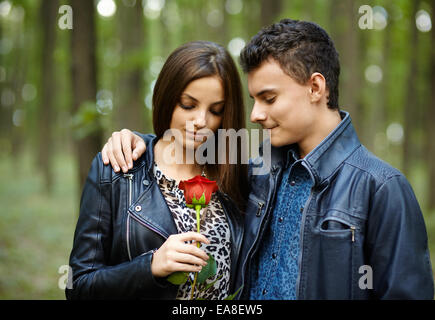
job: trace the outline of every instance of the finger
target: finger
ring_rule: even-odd
[[[173,259],[175,262],[187,264],[198,265],[203,266],[207,265],[207,261],[203,259],[193,255],[184,253],[179,253],[179,252],[175,254]]]
[[[128,172],[128,167],[125,161],[123,151],[122,152],[121,136],[119,132],[114,132],[112,135],[112,151],[116,159],[119,166],[122,170],[124,173]]]
[[[189,264],[185,264],[176,262],[172,265],[171,269],[171,273],[174,272],[178,271],[191,272],[199,272],[202,270],[202,266],[198,266]]]
[[[195,245],[187,244],[180,244],[182,245],[176,247],[175,250],[179,253],[187,254],[198,257],[199,258],[205,261],[207,261],[209,258],[208,254],[204,252],[205,251],[199,248]]]
[[[131,141],[132,139],[130,133],[130,131],[126,129],[122,129],[124,130],[121,130],[121,137],[122,149],[126,163],[127,163],[129,169],[133,168],[132,151]]]
[[[181,241],[189,241],[193,240],[199,242],[205,243],[206,244],[210,244],[209,240],[203,235],[197,232],[192,232],[192,231],[190,232],[182,233],[178,235],[177,235]]]
[[[132,145],[133,149],[133,159],[136,160],[145,152],[146,148],[146,147],[145,143],[143,139],[137,135],[133,134],[133,141]]]
[[[107,143],[106,143],[103,148],[101,152],[101,155],[104,165],[108,165],[109,163],[109,159],[107,153]]]
[[[107,146],[107,153],[110,163],[112,167],[115,172],[119,172],[120,168],[112,151],[111,144],[112,143],[108,143]]]

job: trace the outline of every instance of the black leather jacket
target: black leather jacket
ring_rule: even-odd
[[[147,150],[141,158],[134,162],[133,168],[126,174],[114,172],[110,165],[104,167],[100,152],[94,159],[82,194],[79,217],[74,236],[74,241],[69,263],[73,273],[72,289],[66,289],[66,299],[175,299],[178,287],[162,279],[154,278],[151,272],[151,263],[153,250],[158,249],[170,235],[178,232],[166,202],[154,178],[152,167],[154,146],[158,139],[147,140]],[[231,261],[230,292],[234,292],[234,281],[243,232],[243,221],[242,216],[227,195],[218,191],[217,194],[227,216],[230,229],[232,246]]]
[[[297,299],[339,299],[434,299],[434,286],[425,225],[422,213],[411,186],[400,172],[371,154],[359,141],[348,113],[341,111],[342,121],[309,155],[299,161],[310,173],[314,184],[301,214],[301,228],[298,277],[296,285]],[[250,175],[250,191],[245,218],[245,234],[241,252],[238,283],[244,283],[241,299],[248,299],[250,295],[249,287],[252,264],[261,247],[263,237],[268,228],[274,209],[274,203],[289,153],[289,147],[271,148],[271,174],[259,175]],[[367,266],[371,269],[371,288],[364,286]]]

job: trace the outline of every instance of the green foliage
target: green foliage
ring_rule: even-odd
[[[80,140],[107,127],[108,123],[108,118],[100,111],[95,103],[91,101],[86,101],[80,106],[78,111],[74,114],[71,120],[71,126],[73,130],[73,136],[75,139]]]
[[[185,283],[188,279],[189,273],[180,271],[178,271],[171,274],[167,277],[167,281],[175,285],[180,285]]]
[[[201,292],[206,291],[211,288],[212,288],[212,287],[218,280],[222,278],[222,275],[221,275],[217,277],[215,277],[217,278],[213,281],[205,285],[200,286],[199,291]]]
[[[236,297],[239,292],[243,287],[243,284],[235,293],[230,295],[223,300],[232,300]]]
[[[211,254],[208,254],[209,258],[206,266],[204,266],[197,276],[197,286],[206,282],[206,280],[215,276],[217,271],[217,264],[214,258]],[[188,279],[189,273],[185,272],[178,271],[173,273],[167,277],[167,281],[175,285],[180,285],[185,283]],[[219,277],[204,288],[198,291],[202,291],[206,290],[212,286],[220,277]]]
[[[95,103],[91,102],[92,101],[87,101],[80,106],[78,111],[73,116],[71,120],[71,125],[73,129],[73,134],[75,139],[80,140],[101,129],[100,116],[97,110]]]
[[[59,271],[60,266],[68,264],[73,238],[80,198],[77,192],[76,169],[73,158],[70,154],[57,155],[53,161],[54,179],[53,193],[49,194],[45,191],[41,172],[36,169],[30,153],[26,152],[17,159],[0,156],[0,174],[2,178],[0,185],[1,220],[0,227],[0,299],[65,299],[65,292],[57,286],[61,275]]]
[[[123,104],[117,92],[121,76],[139,69],[144,83],[142,93],[135,97],[144,107],[143,120],[145,128],[151,128],[151,111],[145,108],[145,96],[151,102],[152,84],[158,74],[159,66],[153,65],[152,61],[166,58],[170,52],[183,43],[199,39],[219,42],[227,48],[231,38],[240,37],[246,42],[260,29],[266,10],[262,6],[281,1],[281,10],[271,20],[276,21],[281,18],[308,19],[318,23],[329,32],[338,48],[342,65],[340,83],[356,86],[357,96],[341,107],[346,111],[352,106],[355,111],[352,115],[363,143],[378,156],[400,169],[405,156],[413,157],[412,167],[407,176],[423,209],[431,251],[432,266],[435,266],[435,212],[426,209],[430,198],[428,165],[434,158],[427,155],[426,142],[433,143],[429,138],[425,118],[433,106],[431,98],[431,34],[434,30],[435,18],[432,17],[432,32],[418,33],[418,47],[410,46],[411,29],[416,20],[412,11],[413,0],[343,0],[242,1],[243,7],[239,13],[231,14],[224,10],[228,0],[193,1],[189,0],[166,1],[165,6],[156,19],[144,16],[143,45],[132,51],[125,52],[127,39],[122,38],[119,31],[124,28],[133,33],[138,31],[133,22],[120,24],[118,13],[108,18],[95,13],[96,37],[95,41],[97,92],[103,89],[113,94],[113,111]],[[52,133],[53,156],[56,160],[54,194],[48,194],[43,191],[43,180],[35,164],[38,136],[41,128],[40,117],[43,112],[41,79],[44,72],[41,64],[44,53],[40,1],[26,0],[9,2],[11,7],[8,13],[2,12],[0,19],[1,39],[0,95],[3,101],[0,107],[0,171],[2,178],[0,185],[1,218],[0,231],[0,299],[64,299],[64,292],[57,287],[58,267],[67,263],[79,204],[76,176],[78,165],[70,151],[72,139],[80,140],[100,130],[106,130],[105,140],[110,132],[120,129],[119,112],[98,112],[96,98],[84,103],[73,113],[71,42],[72,30],[61,30],[55,22],[56,35],[53,59],[54,73],[50,92],[54,108],[51,121]],[[351,55],[349,40],[349,28],[357,24],[359,5],[384,6],[388,12],[388,30],[357,30],[358,58],[355,62],[358,85],[348,81],[350,72],[345,62]],[[410,61],[417,50],[418,62],[414,80],[417,88],[413,105],[415,118],[409,132],[414,149],[409,155],[403,155],[403,144],[389,143],[385,130],[393,121],[403,125]],[[384,76],[380,83],[375,84],[367,82],[364,72],[367,66],[375,64],[381,68]],[[246,107],[246,123],[249,128],[260,128],[248,120],[253,101],[249,98],[246,76],[241,73]],[[30,101],[23,99],[23,86],[30,83],[37,88],[36,97]],[[18,126],[11,123],[16,110],[24,111],[24,123]],[[5,88],[13,91],[14,105],[4,106]],[[221,24],[214,26],[209,23],[209,13],[219,11]],[[353,2],[354,20],[342,4]],[[422,0],[420,8],[430,12],[432,2]],[[386,37],[390,38],[390,50],[386,50]],[[347,95],[343,89],[339,96],[343,98]],[[124,1],[116,1],[118,9]],[[60,0],[59,6],[70,1]]]
[[[207,265],[202,268],[198,275],[197,282],[200,284],[204,283],[206,280],[214,276],[216,276],[215,275],[217,271],[217,264],[214,258],[211,254],[208,254],[209,258],[207,262]]]

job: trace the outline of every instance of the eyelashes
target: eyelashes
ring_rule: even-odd
[[[223,109],[220,111],[218,111],[210,110],[211,113],[218,116],[223,114]]]
[[[277,97],[274,97],[270,99],[265,99],[266,103],[271,104],[275,102],[276,98]]]
[[[194,108],[194,106],[185,105],[180,103],[180,105],[179,103],[180,107],[186,110],[190,110]]]
[[[195,106],[193,105],[185,105],[181,103],[179,103],[179,106],[184,109],[187,110],[191,110],[195,108]],[[222,115],[223,112],[223,108],[221,111],[209,110],[211,113],[217,116]]]

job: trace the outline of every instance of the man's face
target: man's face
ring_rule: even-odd
[[[299,144],[304,140],[308,138],[315,128],[315,124],[316,110],[315,105],[311,103],[310,85],[300,85],[282,70],[278,62],[272,59],[267,59],[259,67],[248,74],[248,87],[250,95],[254,100],[254,104],[250,118],[252,122],[261,124],[264,129],[271,129],[271,144],[276,147],[297,143]]]

